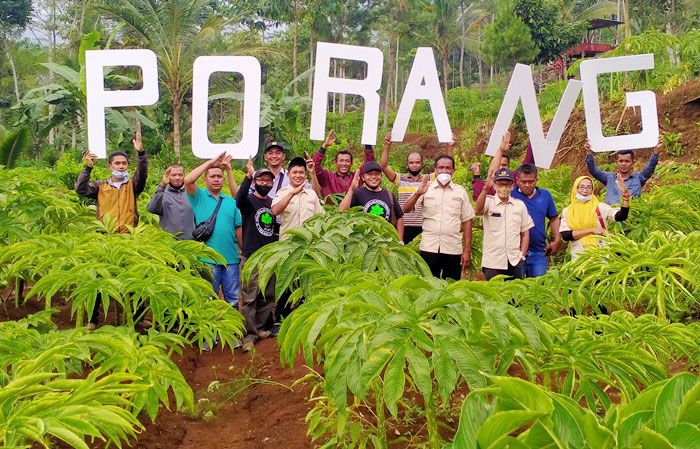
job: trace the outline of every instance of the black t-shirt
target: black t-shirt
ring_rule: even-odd
[[[277,241],[278,236],[275,232],[275,219],[271,212],[272,199],[268,197],[262,198],[257,197],[254,193],[248,193],[251,185],[251,181],[247,176],[241,184],[237,197],[238,206],[241,212],[243,222],[242,227],[243,240],[242,251],[244,256],[249,257],[258,249],[270,243]]]
[[[397,197],[385,189],[378,191],[372,191],[363,186],[359,189],[355,190],[351,202],[351,207],[362,206],[365,212],[382,217],[388,221],[393,221],[389,218],[397,219],[403,217],[403,211],[399,205]],[[390,216],[393,208],[393,217]]]

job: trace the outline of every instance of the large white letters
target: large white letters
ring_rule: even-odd
[[[361,143],[373,145],[376,143],[377,123],[379,111],[380,99],[378,92],[381,86],[383,66],[383,56],[381,51],[376,48],[320,42],[317,45],[310,132],[310,139],[315,140],[323,140],[325,136],[325,127],[328,97],[329,92],[361,95],[364,100],[364,112],[362,138]],[[367,77],[362,80],[336,78],[329,76],[330,62],[332,58],[358,61],[367,63]]]
[[[642,132],[635,134],[605,137],[602,132],[602,128],[597,81],[597,76],[602,73],[610,73],[649,69],[654,68],[654,54],[649,54],[587,60],[582,62],[580,68],[583,85],[583,91],[587,133],[592,151],[616,151],[626,149],[636,149],[656,146],[659,136],[658,122],[655,93],[651,91],[643,91],[626,93],[626,107],[639,106],[641,110]]]
[[[106,157],[106,146],[105,107],[142,106],[157,103],[159,97],[158,86],[157,57],[153,51],[145,49],[127,49],[125,50],[96,50],[86,51],[85,59],[86,81],[88,140],[88,149],[100,158]],[[113,67],[116,66],[137,66],[141,68],[143,85],[141,89],[133,90],[123,90],[105,91],[104,86],[104,67]]]
[[[439,142],[452,142],[452,133],[442,93],[432,48],[428,47],[419,47],[417,51],[401,101],[391,133],[393,141],[402,141],[404,137],[416,100],[421,99],[428,99],[430,106]]]
[[[530,66],[521,64],[516,64],[500,110],[488,143],[486,154],[493,156],[500,145],[502,137],[508,129],[512,121],[518,102],[521,100],[527,129],[532,146],[535,163],[538,167],[549,168],[554,157],[555,152],[580,92],[582,82],[570,79],[548,132],[545,136],[536,97],[532,73]]]
[[[260,113],[261,79],[261,67],[259,62],[256,58],[249,56],[203,56],[197,58],[194,63],[193,71],[192,130],[192,148],[195,155],[201,158],[211,158],[225,152],[236,159],[246,159],[257,154],[258,148]],[[209,77],[215,72],[240,73],[244,79],[242,130],[242,136],[240,142],[219,144],[211,142],[208,137],[208,123]]]

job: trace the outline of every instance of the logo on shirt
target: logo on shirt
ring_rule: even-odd
[[[383,201],[379,199],[372,199],[365,204],[363,209],[367,213],[381,217],[385,219],[385,220],[389,220],[389,214],[390,210],[388,205]]]
[[[274,219],[270,209],[266,207],[264,207],[257,210],[255,216],[255,224],[258,231],[262,236],[269,237],[273,235],[274,231]]]

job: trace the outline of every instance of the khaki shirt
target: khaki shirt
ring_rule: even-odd
[[[601,202],[598,205],[598,209],[601,213],[602,217],[606,223],[615,221],[615,215],[621,209],[612,207],[605,203]],[[580,254],[584,249],[583,243],[579,240],[575,240],[568,242],[572,260],[576,260]],[[560,232],[565,231],[573,231],[567,221],[566,217],[568,210],[567,206],[562,212],[560,226]],[[602,227],[599,221],[596,224],[596,228],[601,229]],[[599,240],[599,245],[603,244],[602,240]]]
[[[283,233],[289,229],[300,226],[305,221],[316,214],[322,214],[326,212],[321,205],[318,197],[312,189],[305,188],[302,192],[296,195],[292,198],[283,212],[278,216],[281,218],[280,229],[280,241],[290,237]],[[272,206],[278,203],[283,198],[287,196],[294,188],[290,185],[279,190],[272,202]]]
[[[416,203],[416,208],[421,208],[423,219],[423,231],[419,250],[434,253],[461,255],[463,250],[462,224],[475,216],[474,210],[469,200],[467,191],[462,187],[451,182],[444,188],[436,181],[432,181],[429,185],[426,193],[420,197]]]
[[[513,266],[519,263],[523,254],[520,249],[521,239],[520,233],[528,230],[534,226],[534,222],[529,215],[525,204],[520,200],[510,197],[505,204],[496,195],[487,195],[485,202],[483,217],[483,228],[484,232],[483,241],[482,267],[503,270],[508,269],[508,263]]]

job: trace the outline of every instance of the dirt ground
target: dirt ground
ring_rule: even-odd
[[[239,348],[232,354],[230,349],[223,350],[216,348],[210,353],[200,353],[191,348],[186,349],[182,356],[173,357],[195,394],[195,402],[199,401],[197,416],[189,416],[162,408],[154,424],[145,416],[140,420],[146,427],[137,440],[131,442],[133,448],[144,449],[270,449],[274,448],[303,449],[312,447],[306,435],[305,416],[311,407],[307,400],[311,386],[303,384],[291,387],[293,383],[308,372],[301,360],[297,361],[293,370],[280,367],[278,350],[275,339],[271,338],[260,342],[252,353],[243,353]],[[4,310],[0,309],[0,320],[18,319],[43,309],[43,304],[31,300],[18,309],[8,301]],[[61,312],[53,319],[61,329],[72,327],[68,305],[54,304]],[[216,391],[208,391],[209,387],[219,385]]]

